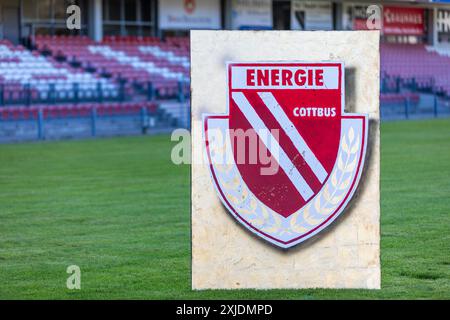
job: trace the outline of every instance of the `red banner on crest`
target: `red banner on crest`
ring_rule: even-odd
[[[425,12],[423,8],[414,8],[398,7],[384,6],[383,13],[383,31],[385,35],[423,35],[425,30],[424,13]]]

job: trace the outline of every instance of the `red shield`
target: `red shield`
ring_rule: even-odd
[[[229,63],[227,67],[228,77],[228,115],[204,115],[205,143],[214,184],[222,201],[234,217],[250,230],[272,243],[285,248],[299,243],[317,233],[331,223],[344,209],[356,189],[362,169],[367,141],[367,116],[344,114],[344,73],[343,64],[338,62],[314,63]]]

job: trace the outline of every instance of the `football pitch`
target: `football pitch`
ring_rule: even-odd
[[[381,186],[382,190],[381,241],[382,290],[286,290],[190,291],[190,180],[188,166],[175,166],[170,159],[172,144],[168,135],[75,141],[32,143],[0,145],[0,299],[201,299],[208,298],[241,299],[308,299],[427,298],[450,299],[450,119],[384,123],[381,128],[382,146]],[[77,264],[81,270],[81,290],[66,289],[66,267]]]

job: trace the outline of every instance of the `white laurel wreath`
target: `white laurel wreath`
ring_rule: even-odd
[[[350,127],[347,135],[344,134],[341,140],[340,150],[342,150],[337,160],[337,165],[330,178],[330,183],[328,182],[324,185],[323,190],[317,194],[315,198],[308,203],[305,207],[293,214],[290,223],[292,229],[299,233],[307,231],[308,229],[298,224],[298,217],[302,214],[305,222],[311,226],[316,226],[324,220],[323,217],[332,213],[344,198],[353,179],[354,173],[358,160],[358,153],[360,146],[360,136],[355,134],[353,127]],[[321,216],[317,219],[311,215],[311,209],[314,207],[315,212]]]
[[[239,208],[239,213],[245,216],[246,220],[259,229],[267,233],[276,234],[282,231],[282,221],[278,214],[260,203],[246,185],[234,164],[213,164],[217,172],[221,176],[220,183],[227,199],[232,203],[235,208]],[[220,144],[217,140],[215,144],[210,144],[210,152],[219,159],[224,159],[226,148],[226,144]]]
[[[281,217],[275,212],[260,202],[256,198],[246,185],[234,164],[214,164],[214,167],[221,178],[220,183],[227,199],[232,203],[235,208],[239,208],[239,213],[245,216],[247,221],[262,231],[271,234],[302,234],[324,221],[327,216],[332,213],[347,194],[347,190],[350,186],[358,160],[358,153],[360,145],[360,135],[356,136],[352,126],[347,133],[342,136],[340,147],[341,151],[337,160],[337,165],[331,175],[321,192],[304,207],[293,214],[290,219],[289,227],[283,226]],[[210,145],[210,152],[222,159],[226,150],[226,146],[217,142]],[[302,221],[299,221],[300,216],[310,227],[308,228],[302,225]],[[317,214],[312,214],[313,210]]]

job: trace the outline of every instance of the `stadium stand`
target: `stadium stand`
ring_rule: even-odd
[[[96,42],[85,36],[58,36],[38,35],[30,39],[31,45],[28,49],[20,45],[15,46],[6,40],[0,40],[0,105],[5,105],[0,112],[0,121],[37,120],[39,112],[44,119],[82,118],[92,116],[93,112],[99,116],[137,114],[144,108],[150,112],[155,112],[156,108],[179,125],[188,127],[189,117],[184,103],[189,95],[189,37],[169,37],[164,40],[154,37],[122,36],[107,36],[100,42]],[[420,107],[421,92],[436,94],[450,98],[450,56],[434,48],[421,45],[381,43],[381,103],[394,113],[407,113]]]
[[[33,45],[40,53],[52,55],[56,59],[64,59],[73,66],[78,66],[87,71],[94,72],[97,76],[110,78],[119,84],[122,80],[128,85],[127,90],[135,89],[139,93],[145,93],[150,83],[158,98],[170,98],[177,97],[181,83],[185,88],[189,77],[189,49],[187,45],[187,40],[173,38],[166,42],[154,37],[140,37],[128,36],[124,37],[108,36],[100,43],[96,43],[86,37],[56,36],[36,36],[32,41]]]
[[[39,120],[38,114],[45,120],[72,118],[81,118],[95,115],[100,117],[104,116],[139,115],[149,102],[153,107],[157,104],[159,114],[169,123],[188,126],[188,117],[184,103],[189,95],[189,38],[169,38],[165,41],[154,37],[123,37],[107,36],[99,44],[84,36],[58,36],[38,35],[30,39],[30,48],[15,46],[4,40],[0,46],[0,67],[5,71],[0,79],[0,105],[4,106],[0,113],[0,121]]]
[[[87,37],[83,36],[36,36],[31,42],[39,53],[48,55],[54,64],[63,62],[68,70],[76,70],[87,79],[90,71],[98,79],[111,79],[117,87],[123,81],[129,93],[134,94],[133,90],[139,93],[147,93],[149,83],[159,99],[178,97],[181,82],[185,94],[187,90],[187,83],[189,79],[189,39],[185,37],[171,37],[163,41],[156,37],[116,36],[106,36],[101,43],[96,43]],[[381,47],[381,70],[384,92],[400,91],[400,87],[421,90],[426,90],[450,96],[450,57],[443,55],[424,45],[398,44],[391,44],[383,43]],[[32,56],[42,59],[33,52]]]
[[[14,46],[7,40],[0,41],[0,67],[1,71],[0,84],[2,87],[2,99],[6,96],[11,98],[11,102],[19,102],[24,92],[28,92],[31,99],[38,100],[47,100],[52,91],[54,100],[64,100],[73,97],[73,90],[76,85],[81,96],[86,95],[86,98],[97,97],[96,90],[99,85],[104,96],[118,96],[117,86],[107,79],[99,77],[97,75],[86,72],[82,69],[72,67],[65,63],[59,62],[51,57],[45,57],[36,52],[32,52],[21,46]]]
[[[398,91],[400,86],[415,90],[432,92],[444,95],[450,97],[450,57],[440,54],[436,51],[431,50],[424,45],[396,44],[381,44],[381,71],[383,82],[388,90],[394,88]]]

